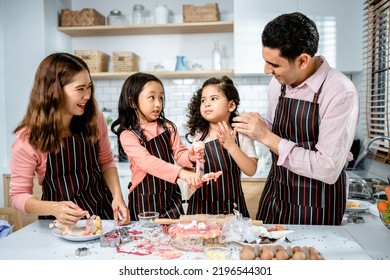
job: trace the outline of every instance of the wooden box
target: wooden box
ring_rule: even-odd
[[[85,8],[79,11],[75,11],[68,9],[62,9],[61,12],[61,25],[62,27],[73,26],[88,26],[101,25],[105,25],[105,16],[104,16],[94,9],[92,8]]]
[[[108,71],[108,67],[109,55],[101,51],[97,50],[74,50],[74,55],[79,57],[83,59],[86,63],[91,73],[102,72],[106,72]]]
[[[196,6],[189,4],[183,5],[183,21],[184,23],[195,22],[206,22],[219,21],[220,17],[218,5],[217,3],[211,3],[201,6]]]
[[[132,52],[126,51],[117,51],[113,52],[112,60],[113,64],[113,71],[116,72],[127,72],[138,71],[139,69],[139,56]]]

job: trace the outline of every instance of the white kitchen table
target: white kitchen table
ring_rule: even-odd
[[[159,236],[156,229],[142,229],[138,222],[132,223],[129,229],[135,231],[143,231],[145,235],[155,239],[150,245],[155,249],[161,245],[166,249],[157,250],[152,254],[142,256],[131,253],[132,243],[128,243],[124,253],[115,248],[101,247],[99,239],[92,241],[77,242],[69,241],[54,235],[49,227],[50,220],[39,220],[0,240],[0,259],[7,260],[28,260],[32,259],[41,260],[45,259],[58,260],[86,259],[91,260],[107,259],[112,260],[120,259],[124,260],[129,259],[145,260],[156,259],[165,259],[169,256],[174,259],[186,260],[191,259],[204,259],[203,253],[175,251],[165,245],[162,238],[159,245]],[[285,242],[279,243],[284,246],[312,246],[322,253],[327,260],[377,260],[390,260],[390,231],[383,226],[379,218],[364,212],[365,223],[356,224],[348,223],[346,219],[341,226],[319,226],[297,225],[286,225],[286,228],[296,231],[288,236],[290,243]],[[239,251],[241,247],[239,244],[231,243],[232,259],[239,259]],[[89,252],[86,256],[76,256],[75,252],[80,248],[88,248]],[[176,256],[168,252],[177,252]]]

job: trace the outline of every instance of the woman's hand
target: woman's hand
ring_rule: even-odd
[[[114,221],[120,226],[130,223],[130,217],[129,210],[126,205],[122,198],[114,198],[113,203],[112,201],[112,206],[114,213]]]
[[[62,224],[71,226],[76,224],[79,220],[86,216],[88,217],[89,215],[88,211],[82,209],[76,204],[70,201],[62,201],[58,202],[52,202],[53,216],[55,216],[58,221]]]

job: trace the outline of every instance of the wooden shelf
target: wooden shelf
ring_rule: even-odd
[[[195,71],[144,71],[154,75],[160,78],[175,78],[179,79],[190,78],[201,78],[220,77],[224,75],[231,77],[234,77],[234,72],[231,68],[226,70],[215,70]],[[102,80],[103,79],[124,79],[137,72],[100,72],[98,73],[91,73],[91,77]]]
[[[147,35],[170,34],[182,34],[205,33],[220,33],[233,32],[233,21],[218,21],[216,22],[184,23],[154,24],[134,25],[114,26],[110,25],[94,26],[58,27],[58,31],[65,33],[72,37],[91,36],[107,36],[130,35]]]

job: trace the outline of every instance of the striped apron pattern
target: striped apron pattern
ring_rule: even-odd
[[[202,187],[195,191],[190,198],[188,207],[187,214],[228,214],[233,213],[233,209],[238,211],[245,217],[250,217],[247,208],[241,184],[241,170],[225,148],[220,143],[217,139],[206,143],[205,144],[205,156],[204,171],[205,173],[222,171],[222,175],[216,180],[218,181],[210,180],[207,185],[206,181]],[[209,132],[207,130],[200,139],[203,141]],[[236,135],[236,142],[239,146],[238,134]]]
[[[99,147],[99,143],[91,144],[86,142],[82,133],[71,137],[63,138],[64,144],[58,153],[49,152],[47,160],[46,171],[42,186],[42,200],[53,201],[72,201],[83,209],[88,211],[90,215],[98,215],[102,219],[113,219],[113,212],[111,204],[113,199],[112,195],[103,178],[98,161]],[[40,216],[39,219],[56,219],[52,216]]]
[[[269,224],[302,224],[325,225],[337,225],[341,224],[346,205],[346,174],[344,170],[334,184],[327,184],[318,180],[299,175],[282,166],[277,165],[278,156],[271,152],[272,156],[272,165],[260,201],[256,218],[260,219]],[[312,102],[285,97],[285,84],[281,88],[281,93],[275,115],[272,131],[282,138],[295,142],[298,146],[306,149],[316,151],[315,146],[318,140],[319,128],[319,108],[318,99],[322,89],[322,85],[314,97]]]
[[[155,211],[160,213],[160,217],[165,218],[178,219],[184,212],[182,205],[182,197],[180,188],[177,183],[171,183],[150,174],[147,174],[140,184],[128,195],[130,215],[131,220],[138,220],[138,214],[144,211]],[[174,164],[174,159],[172,155],[172,151],[170,141],[170,130],[163,124],[164,132],[154,138],[147,141],[140,130],[131,130],[140,140],[141,145],[145,147],[149,152],[152,155],[170,163]],[[131,187],[131,181],[128,186]]]

